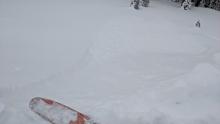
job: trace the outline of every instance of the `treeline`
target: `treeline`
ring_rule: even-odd
[[[216,10],[220,10],[220,0],[170,0],[176,2],[180,2],[184,9],[187,9],[184,7],[186,7],[190,8],[191,6],[200,7],[198,6],[209,8],[215,9]],[[150,1],[148,0],[132,0],[131,3],[131,7],[132,5],[135,9],[139,9],[139,6],[148,7]]]
[[[220,10],[220,0],[192,0],[191,3],[192,1],[192,5],[194,5],[196,7],[200,6],[208,8],[211,8],[216,10]],[[187,0],[175,0],[175,2],[180,2],[182,3]]]

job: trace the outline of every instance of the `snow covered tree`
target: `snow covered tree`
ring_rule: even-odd
[[[210,0],[210,4],[209,7],[217,10],[220,10],[220,0]]]
[[[133,5],[135,9],[139,9],[139,6],[140,0],[134,0],[133,3]]]
[[[149,5],[149,0],[142,0],[142,6],[144,7],[148,7]]]
[[[210,3],[210,0],[203,0],[204,7],[209,7]]]
[[[195,0],[195,5],[197,8],[200,4],[201,0]]]
[[[205,6],[203,7],[207,7],[212,8],[218,10],[220,10],[220,0],[197,0],[195,2],[195,6],[197,7],[201,4]]]
[[[220,10],[220,0],[191,0],[192,3],[194,3],[195,7],[202,6],[207,7],[205,8],[210,8],[218,10]],[[188,0],[171,0],[174,2],[181,2],[181,5],[184,9],[187,8],[188,4],[187,3]]]
[[[189,10],[190,9],[192,4],[191,1],[192,0],[185,0],[182,4],[183,5],[181,5],[183,9],[184,7],[184,10]]]
[[[139,9],[139,5],[141,4],[141,6],[146,7],[150,6],[149,5],[149,0],[132,0],[130,6],[133,6],[135,10],[136,9]]]

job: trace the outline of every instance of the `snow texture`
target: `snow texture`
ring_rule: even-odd
[[[214,53],[214,59],[216,63],[220,64],[220,53],[216,53],[215,55]]]
[[[3,111],[4,109],[4,104],[0,103],[0,116]]]
[[[50,98],[65,104],[90,116],[97,122],[101,124],[215,124],[220,124],[220,33],[220,15],[219,11],[198,7],[185,11],[178,5],[167,0],[151,0],[149,7],[136,10],[129,6],[129,1],[125,0],[83,0],[85,1],[67,0],[62,1],[56,0],[39,0],[35,1],[31,0],[0,0],[0,105],[0,124],[49,124],[30,110],[28,106],[29,101],[35,96]],[[195,22],[200,20],[201,26],[200,28],[195,27]],[[56,111],[58,117],[60,113]]]

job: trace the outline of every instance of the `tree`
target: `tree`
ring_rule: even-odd
[[[195,7],[197,7],[201,5],[202,6],[214,9],[219,10],[220,10],[220,0],[190,0],[195,3],[195,5],[194,3]],[[176,2],[177,2],[181,1],[181,6],[184,2],[185,1],[187,0],[182,0],[184,1],[180,0],[172,0]]]
[[[134,8],[137,9],[139,9],[139,6],[140,0],[134,0],[133,3],[134,1],[133,5],[134,3]]]
[[[146,7],[150,6],[149,5],[149,0],[132,0],[131,3],[131,5],[129,5],[134,7],[134,9],[139,9],[139,6],[141,2],[141,6]]]
[[[142,6],[144,7],[148,7],[149,5],[149,0],[142,0]]]

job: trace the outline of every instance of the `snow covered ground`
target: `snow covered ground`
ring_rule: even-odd
[[[90,115],[101,124],[214,124],[220,124],[220,34],[220,12],[214,10],[202,8],[193,8],[189,11],[185,11],[181,9],[176,5],[166,0],[158,0],[150,1],[150,8],[142,8],[138,11],[128,7],[130,3],[128,0],[95,0],[91,1],[87,0],[82,1],[70,0],[61,1],[55,0],[22,0],[18,1],[14,0],[0,0],[0,120],[0,124],[49,124],[30,111],[28,104],[31,98],[38,96],[54,99],[84,113],[88,113]],[[195,27],[195,22],[200,20],[201,24],[201,28]]]

